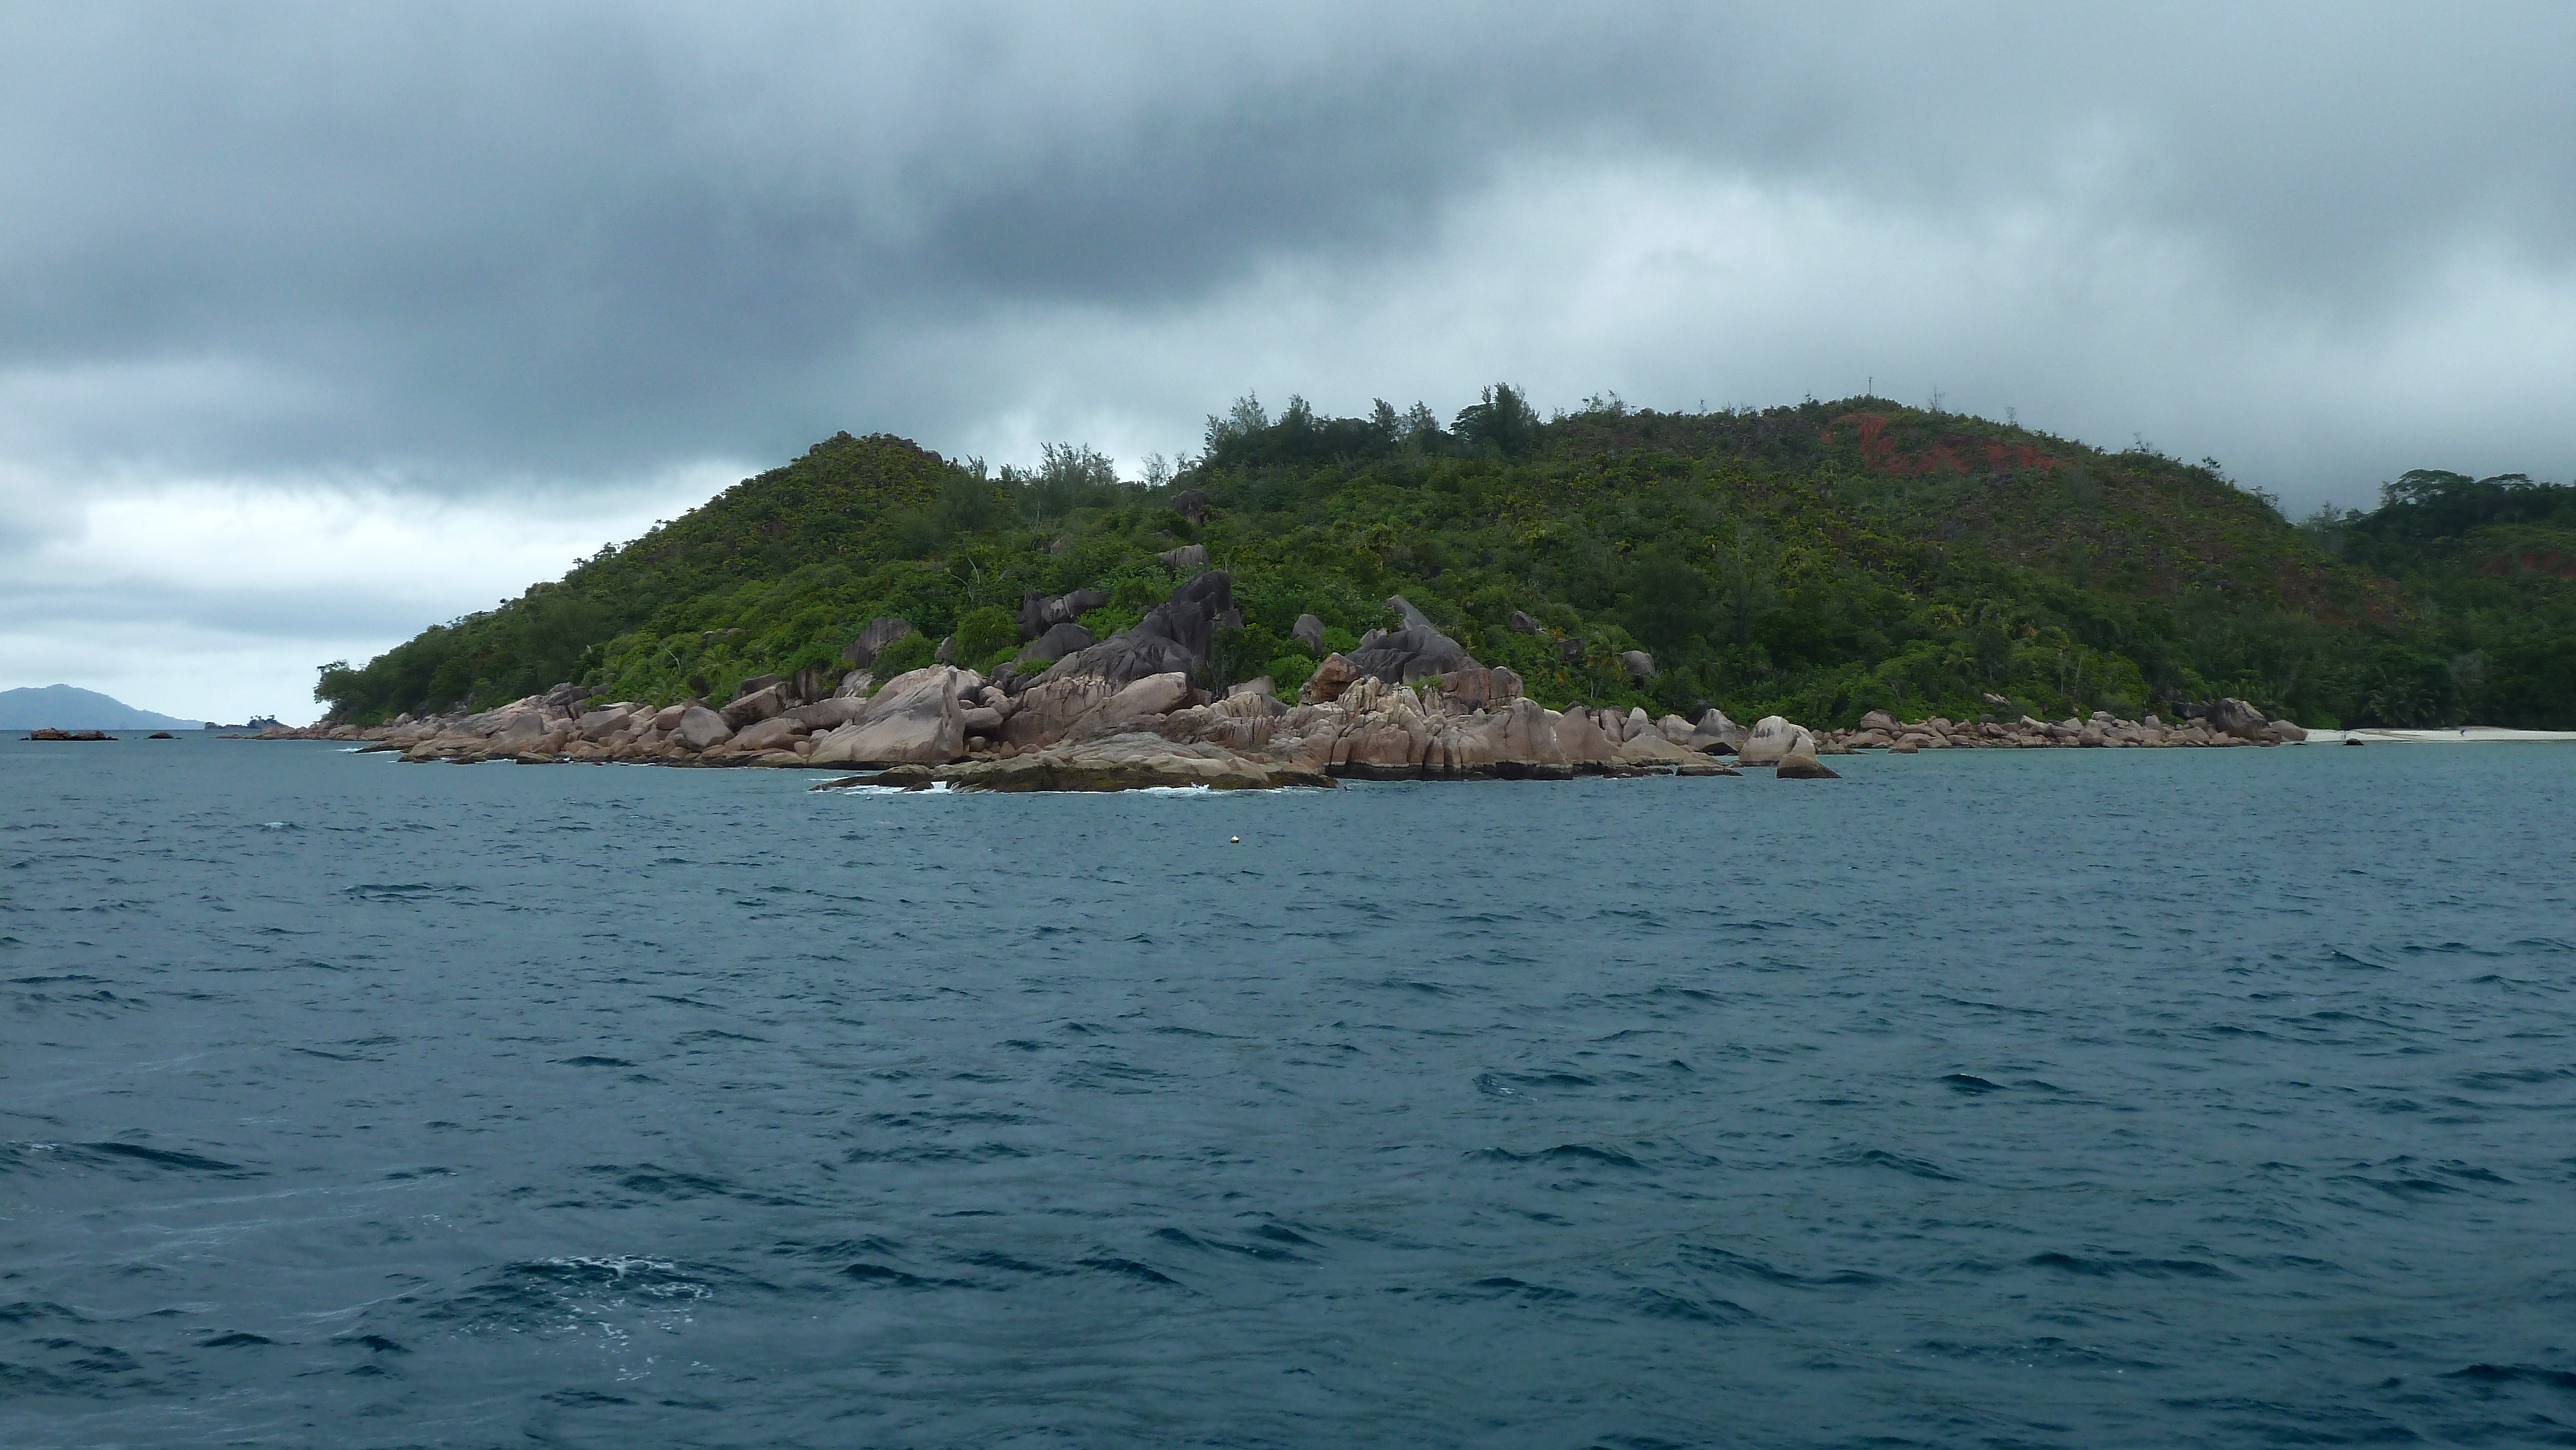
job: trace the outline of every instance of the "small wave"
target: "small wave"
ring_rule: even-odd
[[[184,1151],[152,1148],[128,1143],[103,1142],[74,1145],[84,1152],[169,1170],[208,1173],[229,1177],[258,1176],[258,1170]]]
[[[2576,1390],[2576,1371],[2519,1365],[2501,1365],[2478,1363],[2445,1374],[2443,1378],[2489,1383],[2532,1383],[2565,1390]]]
[[[2459,1087],[2481,1091],[2508,1091],[2516,1088],[2576,1078],[2576,1069],[2527,1067],[2529,1068],[2476,1071],[2456,1075],[2450,1080]]]
[[[1939,1079],[1942,1084],[1958,1092],[1968,1095],[1980,1095],[2004,1090],[2002,1085],[1974,1075],[1963,1073],[1950,1073]]]
[[[1697,1300],[1683,1295],[1650,1288],[1636,1290],[1632,1296],[1641,1312],[1655,1318],[1714,1325],[1729,1325],[1745,1323],[1757,1317],[1745,1307],[1723,1299]]]
[[[839,1271],[842,1276],[855,1281],[905,1289],[970,1288],[980,1287],[971,1281],[959,1279],[935,1279],[919,1276],[882,1264],[863,1261],[848,1265]]]
[[[1563,1144],[1536,1152],[1518,1153],[1500,1147],[1471,1151],[1468,1158],[1518,1164],[1538,1162],[1578,1162],[1638,1170],[1644,1166],[1636,1159],[1618,1151],[1580,1144]]]
[[[1178,1281],[1143,1263],[1122,1257],[1098,1256],[1079,1261],[1082,1268],[1123,1277],[1139,1282],[1158,1286],[1183,1287]]]
[[[1751,1280],[1774,1286],[1800,1289],[1866,1287],[1888,1282],[1881,1276],[1857,1270],[1842,1270],[1816,1276],[1782,1270],[1764,1261],[1708,1245],[1686,1245],[1679,1256],[1682,1262],[1695,1270]]]
[[[506,1263],[491,1271],[482,1281],[423,1305],[420,1316],[470,1334],[488,1331],[556,1333],[581,1331],[585,1327],[613,1329],[640,1314],[654,1320],[688,1312],[696,1303],[715,1297],[714,1282],[723,1272],[696,1268],[673,1260],[637,1255],[572,1255]]]
[[[2032,1256],[2025,1261],[2028,1265],[2091,1277],[2195,1278],[2232,1280],[2237,1277],[2218,1265],[2197,1260],[2114,1257],[2090,1258],[2051,1251]]]
[[[1574,1293],[1550,1286],[1528,1282],[1512,1276],[1496,1275],[1475,1280],[1464,1287],[1479,1292],[1479,1297],[1494,1297],[1509,1296],[1535,1301],[1569,1301],[1577,1297]]]
[[[52,1320],[59,1320],[74,1323],[88,1322],[81,1315],[61,1305],[50,1302],[21,1300],[0,1305],[0,1324],[30,1324]]]
[[[1848,1166],[1865,1166],[1889,1168],[1915,1177],[1938,1181],[1957,1182],[1958,1178],[1927,1161],[1879,1149],[1847,1151],[1832,1160]]]
[[[1154,1232],[1154,1237],[1180,1246],[1216,1252],[1231,1253],[1263,1261],[1304,1263],[1312,1262],[1304,1256],[1267,1244],[1239,1244],[1216,1239],[1202,1239],[1176,1227],[1167,1226]]]

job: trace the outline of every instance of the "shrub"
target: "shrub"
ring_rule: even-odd
[[[902,637],[890,644],[873,659],[867,668],[880,683],[907,672],[933,664],[937,643],[924,635],[916,633]]]
[[[985,606],[967,612],[957,622],[954,634],[955,642],[954,658],[967,661],[983,660],[1006,648],[1015,647],[1019,639],[1018,624],[1012,615],[996,606]]]
[[[1315,670],[1317,662],[1304,653],[1282,655],[1271,660],[1263,671],[1272,681],[1277,694],[1284,699],[1293,699],[1299,689]]]

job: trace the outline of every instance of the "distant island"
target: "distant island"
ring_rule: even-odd
[[[595,700],[724,708],[748,681],[774,677],[812,701],[864,668],[876,683],[943,659],[1010,688],[1064,653],[1132,631],[1204,568],[1228,575],[1227,598],[1187,675],[1210,698],[1259,677],[1289,700],[1327,657],[1413,626],[1387,603],[1397,595],[1481,666],[1506,668],[1538,704],[1699,720],[1709,709],[1849,730],[1872,710],[1907,719],[2180,720],[2219,698],[2245,700],[2261,716],[2312,726],[2576,725],[2576,487],[2418,470],[2385,485],[2378,509],[2287,521],[2262,492],[2142,445],[2113,453],[2005,424],[1862,397],[1769,409],[1671,415],[1604,400],[1543,420],[1513,388],[1498,386],[1443,425],[1425,407],[1325,418],[1295,398],[1275,416],[1250,397],[1210,420],[1200,457],[1126,481],[1092,449],[1051,446],[1034,470],[944,459],[897,437],[840,435],[497,609],[435,626],[362,666],[325,665],[315,692],[337,725],[486,710],[570,683]]]
[[[71,731],[172,730],[199,730],[213,727],[208,722],[180,719],[132,707],[102,693],[62,684],[0,690],[0,730],[54,729]],[[264,721],[263,728],[276,722]]]

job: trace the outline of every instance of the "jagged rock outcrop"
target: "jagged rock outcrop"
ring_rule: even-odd
[[[1352,670],[1391,684],[1406,684],[1426,677],[1482,667],[1458,642],[1446,635],[1402,595],[1388,598],[1386,606],[1400,615],[1404,625],[1388,635],[1375,632],[1346,657]]]
[[[1025,640],[1039,639],[1055,628],[1078,620],[1081,615],[1111,603],[1107,591],[1085,587],[1052,597],[1032,590],[1024,594],[1017,616],[1021,638]]]
[[[1090,631],[1079,623],[1064,621],[1054,624],[1022,649],[1014,662],[1020,665],[1051,665],[1065,656],[1090,647],[1096,642]]]
[[[901,638],[916,632],[915,628],[907,619],[889,617],[876,619],[863,628],[859,636],[842,651],[841,659],[848,665],[864,667],[889,645]]]
[[[1211,569],[1180,585],[1164,603],[1149,611],[1137,625],[1105,640],[1061,657],[1042,677],[1042,681],[1093,675],[1119,687],[1150,675],[1172,672],[1194,673],[1205,661],[1221,616],[1233,611],[1230,575]]]

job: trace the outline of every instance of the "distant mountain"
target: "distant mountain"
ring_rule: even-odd
[[[0,729],[21,730],[44,728],[113,730],[202,729],[205,721],[179,719],[132,707],[106,695],[62,684],[0,691]]]

